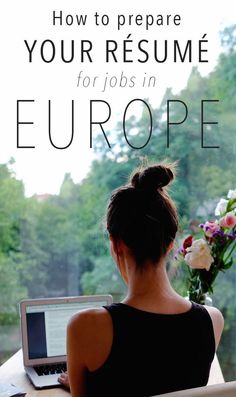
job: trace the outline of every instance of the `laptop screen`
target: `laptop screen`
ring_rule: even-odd
[[[94,307],[100,307],[107,304],[106,300],[103,301],[85,302],[54,303],[38,305],[28,305],[26,308],[26,317],[28,340],[28,345],[29,359],[35,359],[62,356],[66,355],[66,330],[69,319],[76,313],[84,309]]]

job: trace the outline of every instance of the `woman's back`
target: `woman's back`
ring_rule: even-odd
[[[102,366],[96,370],[91,372],[87,371],[86,378],[86,395],[90,397],[99,396],[147,396],[206,385],[208,380],[211,363],[215,352],[215,340],[212,322],[207,310],[202,306],[192,303],[191,309],[186,312],[178,314],[157,314],[141,310],[122,303],[105,307],[112,317],[113,335],[113,340],[109,356]]]
[[[223,327],[223,317],[217,309],[207,309],[202,306],[188,302],[177,294],[171,286],[166,269],[166,256],[172,250],[178,226],[178,217],[175,205],[168,194],[166,187],[174,178],[173,169],[162,165],[153,165],[133,174],[129,183],[113,192],[107,210],[107,230],[109,234],[111,254],[128,288],[124,303],[114,304],[108,307],[79,313],[69,322],[67,347],[69,380],[73,397],[116,397],[126,396],[143,397],[205,385],[208,379],[211,364]]]

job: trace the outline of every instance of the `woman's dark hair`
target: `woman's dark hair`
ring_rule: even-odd
[[[178,226],[178,220],[177,211],[174,203],[168,194],[165,187],[174,179],[174,165],[167,166],[163,164],[156,164],[140,170],[134,173],[128,184],[119,188],[112,193],[108,207],[107,214],[107,229],[110,235],[116,240],[122,240],[131,251],[135,259],[138,268],[142,269],[146,260],[156,264],[162,256],[166,254],[169,245],[175,238]]]

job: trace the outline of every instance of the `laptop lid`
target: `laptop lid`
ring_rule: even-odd
[[[76,313],[84,309],[98,307],[112,303],[112,295],[98,295],[94,296],[85,296],[58,298],[40,299],[24,300],[20,302],[21,328],[24,366],[31,366],[39,364],[56,363],[66,361],[66,330],[69,319]]]

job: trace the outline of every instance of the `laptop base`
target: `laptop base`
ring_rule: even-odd
[[[59,374],[55,374],[42,376],[39,376],[36,372],[33,367],[26,367],[28,366],[24,367],[27,375],[33,385],[36,389],[41,389],[54,387],[58,387],[62,386],[58,381]]]

